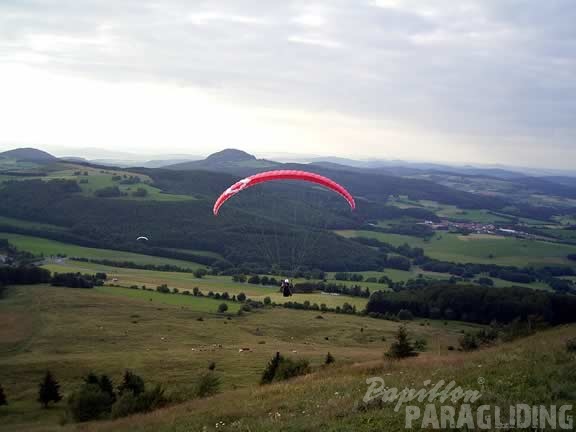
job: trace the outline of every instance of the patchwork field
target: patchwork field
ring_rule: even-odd
[[[520,266],[534,265],[538,266],[558,264],[571,264],[566,255],[576,253],[576,245],[570,245],[534,240],[529,240],[506,237],[493,238],[489,237],[467,236],[443,232],[439,232],[429,241],[414,237],[404,235],[365,231],[341,230],[338,234],[347,237],[364,237],[373,238],[397,246],[408,244],[413,247],[420,247],[424,249],[426,255],[439,260],[461,263],[475,263]]]

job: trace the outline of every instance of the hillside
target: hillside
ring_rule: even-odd
[[[0,153],[0,158],[11,159],[18,161],[24,162],[47,163],[54,162],[58,159],[56,157],[44,151],[32,148],[20,148]]]
[[[253,170],[273,169],[281,164],[263,159],[258,159],[254,156],[241,150],[233,149],[225,149],[210,155],[204,160],[193,161],[164,166],[164,168],[174,170],[204,170],[240,173]]]
[[[509,406],[521,403],[551,406],[572,403],[576,390],[576,357],[565,352],[565,341],[576,333],[576,327],[570,326],[542,332],[523,340],[473,353],[460,353],[445,355],[428,354],[413,359],[396,362],[378,360],[340,367],[329,368],[311,375],[282,384],[231,391],[208,399],[189,402],[146,415],[140,415],[112,422],[94,423],[81,429],[89,432],[106,431],[157,431],[170,432],[226,430],[243,430],[257,432],[276,430],[305,431],[317,430],[328,431],[399,431],[405,429],[406,405],[425,407],[422,403],[407,402],[398,412],[393,411],[394,404],[363,404],[361,400],[367,392],[366,378],[382,377],[388,387],[421,389],[424,381],[429,380],[433,383],[454,381],[465,390],[477,391],[482,395],[473,407],[485,404],[501,407],[506,414]],[[440,404],[436,402],[439,416],[441,406],[460,406],[449,402]],[[423,421],[421,416],[412,426],[419,429]]]

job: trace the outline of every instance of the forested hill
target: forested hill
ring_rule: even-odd
[[[209,251],[217,254],[200,262],[223,267],[242,264],[268,266],[278,264],[287,268],[302,265],[327,271],[355,271],[381,268],[386,255],[373,245],[360,243],[335,234],[333,230],[375,229],[380,220],[410,221],[411,226],[401,227],[404,233],[422,235],[427,228],[415,224],[425,220],[438,221],[439,215],[417,203],[428,201],[457,208],[507,213],[508,217],[539,217],[545,220],[556,214],[554,208],[514,202],[509,199],[465,191],[422,178],[409,178],[331,165],[282,164],[257,158],[244,152],[228,149],[196,163],[202,169],[186,170],[143,168],[122,169],[58,161],[44,166],[29,176],[11,174],[0,178],[0,216],[52,225],[58,229],[32,228],[28,225],[8,226],[2,223],[2,229],[91,246],[125,250],[189,259],[194,250]],[[219,194],[240,178],[263,170],[262,164],[275,168],[309,170],[329,177],[346,186],[357,200],[357,210],[352,212],[339,196],[318,186],[300,182],[273,182],[248,189],[226,203],[219,217],[212,216],[212,204]],[[390,196],[418,204],[404,207],[389,202]],[[134,242],[139,235],[146,235],[153,239],[149,244]]]
[[[0,158],[9,159],[13,159],[17,161],[31,162],[40,163],[47,163],[56,161],[58,159],[56,157],[44,151],[32,148],[19,148],[17,149],[11,150],[0,153]]]

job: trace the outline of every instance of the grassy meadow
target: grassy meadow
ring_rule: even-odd
[[[427,240],[410,236],[369,231],[345,230],[340,230],[336,233],[345,237],[364,237],[373,238],[397,246],[407,243],[413,247],[420,247],[424,250],[426,255],[439,260],[461,263],[472,263],[520,266],[534,265],[538,266],[560,264],[571,264],[566,255],[576,253],[576,245],[561,244],[535,240],[520,239],[509,237],[471,234],[467,236],[439,231],[432,239]]]
[[[35,425],[41,430],[56,426],[63,414],[63,403],[43,411],[35,401],[38,382],[46,369],[50,369],[60,381],[64,395],[71,392],[79,382],[81,376],[91,371],[109,374],[117,382],[125,369],[131,369],[151,382],[163,384],[172,394],[185,399],[190,395],[196,376],[207,368],[209,362],[214,361],[224,389],[254,388],[267,361],[277,350],[289,356],[308,358],[314,366],[321,364],[327,352],[332,352],[340,365],[363,361],[380,361],[398,327],[398,323],[364,317],[272,308],[249,313],[241,317],[216,313],[216,307],[221,301],[174,295],[163,295],[174,300],[174,305],[158,298],[162,294],[111,287],[88,289],[58,288],[40,285],[10,288],[0,306],[0,380],[9,399],[9,406],[1,408],[3,419],[0,430],[29,430]],[[456,345],[461,330],[478,326],[459,323],[425,325],[424,320],[409,323],[411,333],[427,340],[431,352],[449,354],[447,346]],[[119,294],[120,289],[131,294]],[[249,351],[238,351],[248,347]]]
[[[158,265],[167,264],[192,269],[202,267],[201,265],[187,261],[159,257],[115,250],[84,247],[43,238],[16,234],[0,232],[0,238],[6,239],[18,249],[47,257],[65,256],[92,259],[105,259],[115,261],[130,261],[139,264],[151,264]]]

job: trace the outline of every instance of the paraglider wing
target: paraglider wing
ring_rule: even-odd
[[[144,236],[141,236],[137,238],[137,241],[142,240],[146,240],[146,241],[150,240],[148,238]]]
[[[260,183],[277,180],[300,180],[315,183],[323,186],[341,195],[348,203],[352,209],[355,209],[355,201],[351,194],[342,186],[328,178],[317,174],[303,171],[293,170],[278,170],[274,171],[269,171],[257,174],[243,179],[234,184],[221,194],[214,204],[213,210],[214,216],[218,215],[220,208],[226,201],[239,192],[247,188]]]

